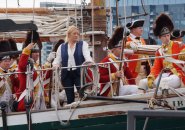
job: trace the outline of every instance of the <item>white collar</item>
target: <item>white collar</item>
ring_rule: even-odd
[[[136,37],[134,34],[130,33],[130,35],[134,40]]]

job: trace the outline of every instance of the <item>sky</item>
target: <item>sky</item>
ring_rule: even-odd
[[[76,1],[77,4],[80,4],[81,2],[81,0],[5,0],[0,0],[0,7],[2,8],[6,8],[6,2],[7,4],[7,8],[17,8],[18,6],[18,1],[19,1],[19,6],[20,4],[19,8],[20,7],[26,8],[31,7],[32,9],[34,1],[35,1],[35,6],[33,7],[40,7],[40,2],[55,2],[70,3],[75,4],[75,1]],[[86,0],[87,3],[91,1],[90,0]]]

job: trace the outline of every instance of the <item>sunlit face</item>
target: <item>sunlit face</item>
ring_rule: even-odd
[[[159,37],[162,42],[162,44],[168,44],[170,41],[170,33],[166,34],[163,34],[165,35],[159,36]]]
[[[31,56],[34,61],[34,62],[38,62],[37,61],[39,58],[39,52],[35,52],[31,54]]]
[[[10,68],[11,60],[9,59],[5,59],[1,61],[0,62],[0,67],[5,70],[8,70]]]
[[[72,42],[77,43],[75,42],[79,41],[79,35],[80,37],[79,30],[76,29],[74,30],[69,34],[68,38],[70,42]]]
[[[120,57],[121,51],[121,47],[117,47],[117,48],[112,49],[112,53],[117,57]]]
[[[143,33],[143,27],[135,27],[137,28],[133,28],[131,31],[131,33],[138,37],[140,37]]]

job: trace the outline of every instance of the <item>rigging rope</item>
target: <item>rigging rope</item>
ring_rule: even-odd
[[[59,97],[59,84],[60,78],[59,73],[60,69],[59,68],[55,68],[54,73],[53,71],[54,76],[53,74],[54,79],[53,77],[54,80],[53,83],[55,94],[55,109],[56,115],[58,119],[58,120],[62,126],[66,126],[69,125],[69,121],[65,122],[62,121],[59,114],[58,109],[58,104],[60,107],[59,103],[59,99],[58,101]]]
[[[35,10],[34,11],[35,5],[35,0],[33,0],[33,5],[32,12],[33,10],[32,19],[34,23]]]
[[[6,19],[8,19],[8,5],[7,0],[6,1],[6,10],[5,15],[6,13]],[[3,41],[5,39],[6,35],[4,32]],[[8,32],[8,35],[11,36],[10,32]]]
[[[80,17],[81,21],[81,31],[82,35],[81,38],[83,41],[84,36],[83,38],[83,31],[84,33],[83,26],[84,26],[83,23],[83,5],[82,7],[83,3],[82,5],[83,1],[84,0],[81,0],[81,11],[80,9],[81,13],[80,11],[81,15]]]
[[[173,92],[180,98],[184,101],[185,101],[185,98],[182,97],[185,97],[185,95],[182,93],[178,91],[171,87],[168,88]],[[182,95],[182,96],[181,97],[181,95]]]
[[[112,10],[110,1],[112,0],[109,0],[109,12],[110,24],[110,36],[109,37],[113,36],[112,35],[112,21],[113,23],[112,18]]]
[[[8,11],[7,8],[8,10],[8,5],[7,0],[6,1],[6,17],[8,20]]]
[[[17,0],[18,9],[20,6],[20,2],[21,1]]]
[[[76,27],[78,27],[77,24],[77,11],[76,6],[77,8],[76,0],[75,1],[75,21]]]
[[[69,24],[69,14],[70,16],[69,9],[69,0],[67,1],[68,7],[67,11],[68,15],[67,17],[68,19],[66,25],[67,29],[70,25]]]
[[[126,10],[126,0],[124,0],[124,17],[125,15],[124,23],[124,27],[126,27],[126,15],[127,17]],[[126,35],[126,29],[124,29],[124,31],[123,35],[126,36],[125,33]]]
[[[74,102],[70,104],[66,105],[66,106],[70,107],[71,114],[70,115],[68,120],[67,121],[68,125],[69,123],[69,122],[71,119],[78,106],[80,106],[81,102],[85,100],[86,99],[86,95],[84,95],[84,97],[80,99],[80,97],[77,102]],[[71,112],[72,107],[73,109]]]
[[[92,20],[92,32],[94,32],[94,8],[93,9],[94,5],[94,0],[91,1],[92,14],[91,12]],[[95,46],[94,41],[95,41],[94,38],[94,33],[92,35],[92,39],[93,53],[93,61],[95,61],[95,52],[94,54],[95,50],[94,44]]]
[[[8,2],[7,1],[9,0],[6,0],[6,18],[8,18],[8,9],[7,11],[8,7]]]

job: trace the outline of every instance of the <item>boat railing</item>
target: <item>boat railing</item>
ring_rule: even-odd
[[[79,66],[65,67],[60,67],[57,69],[53,67],[53,68],[40,69],[34,70],[32,71],[56,71],[60,72],[63,69],[79,68],[89,68],[87,67],[91,68],[96,67],[96,69],[98,69],[99,66],[108,64],[109,65],[113,63],[113,62],[107,62],[105,63],[91,63],[90,65],[88,64],[84,64]],[[145,60],[145,61],[150,59],[163,58],[169,57],[176,56],[183,54],[185,54],[185,53],[178,53],[176,54],[169,55],[154,57],[142,58],[138,59],[134,59],[130,60],[124,59],[121,61],[114,61],[115,64],[116,63],[127,62],[140,61]],[[28,74],[32,74],[32,72],[8,72],[10,73],[0,74],[0,76],[2,76],[16,74],[24,74],[22,73]],[[85,86],[85,83],[84,85],[82,81],[80,88],[81,87]],[[91,84],[88,86],[93,85],[94,85],[94,81],[92,79],[92,84],[88,83]],[[185,61],[181,61],[182,64],[185,64]],[[97,85],[98,81],[96,81],[96,85]],[[98,80],[97,76],[96,79],[97,80]],[[48,88],[48,90],[46,89],[48,92],[49,90]],[[95,71],[99,72],[98,71],[98,70]],[[61,78],[57,79],[60,80],[60,79]],[[112,81],[109,82],[112,83]],[[98,87],[99,87],[99,86],[95,86]],[[97,89],[96,91],[98,91]],[[97,92],[96,93],[97,95]]]
[[[83,68],[92,67],[90,68],[94,67],[98,67],[104,65],[108,65],[114,63],[119,63],[123,62],[127,63],[129,62],[140,61],[153,60],[159,58],[165,58],[175,56],[181,55],[185,54],[185,52],[181,53],[174,54],[162,56],[156,56],[144,58],[134,59],[129,60],[127,59],[123,59],[121,62],[120,60],[111,62],[99,63],[84,64],[82,65],[77,66],[65,67],[58,67],[60,68],[56,71],[61,71],[62,69],[66,69],[79,68]],[[35,71],[53,71],[57,69],[54,67],[50,68],[38,69],[32,70]],[[28,74],[28,72],[7,72],[9,73],[0,74],[0,76],[15,74],[19,74],[23,73]],[[185,61],[178,61],[178,63],[183,64],[185,64]]]
[[[165,117],[166,118],[174,118],[172,117],[179,118],[185,118],[185,112],[183,111],[177,110],[179,111],[163,110],[156,110],[158,111],[154,110],[129,110],[127,114],[127,130],[136,130],[136,117],[146,117],[145,123],[143,129],[144,130],[146,130],[147,124],[149,119],[153,117],[157,117],[161,118]]]
[[[77,66],[65,67],[59,67],[59,69],[57,69],[57,71],[62,71],[60,70],[65,69],[80,68],[84,68],[91,67],[89,68],[98,67],[104,65],[109,65],[113,63],[118,63],[125,62],[125,63],[137,61],[143,61],[155,59],[160,58],[164,58],[169,57],[176,56],[180,55],[185,54],[185,53],[176,53],[178,54],[174,54],[162,56],[149,57],[145,58],[134,59],[128,60],[129,59],[124,59],[121,61],[108,62],[104,63],[92,63],[89,65],[90,64],[85,64]],[[0,74],[0,76],[10,75],[15,74],[20,74],[22,73],[29,74],[29,72],[10,72],[8,73]],[[56,68],[54,67],[51,68],[39,69],[32,70],[35,71],[56,71],[56,70]],[[181,64],[185,64],[185,61],[180,61]]]
[[[185,52],[181,52],[183,53],[169,54],[171,55],[159,56],[153,56],[145,58],[132,59],[130,60],[124,58],[121,62],[120,60],[111,62],[99,63],[94,63],[90,65],[89,64],[87,65],[71,66],[72,67],[60,67],[60,69],[67,69],[76,68],[80,68],[92,66],[97,66],[102,65],[115,63],[128,62],[141,61],[152,60],[156,59],[160,58],[159,59],[168,57],[177,56],[185,54]],[[51,67],[53,68],[38,69],[32,70],[35,71],[44,71],[51,70],[55,70],[55,67]],[[0,74],[0,76],[7,75],[16,74],[23,73],[27,73],[25,72],[8,72],[10,73]],[[185,64],[185,61],[181,61],[180,63]]]

